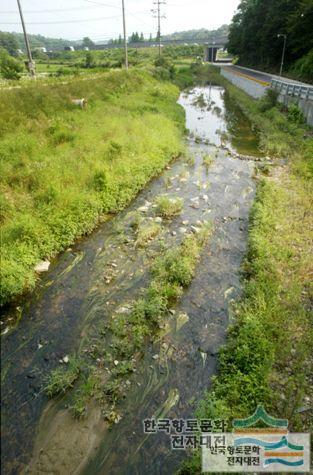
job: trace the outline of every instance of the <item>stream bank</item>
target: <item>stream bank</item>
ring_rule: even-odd
[[[240,294],[240,265],[246,249],[249,211],[255,194],[254,161],[234,158],[222,145],[240,154],[257,155],[257,139],[240,110],[229,109],[221,87],[203,87],[181,95],[180,102],[186,112],[186,124],[190,131],[189,145],[190,155],[187,160],[177,160],[161,175],[147,186],[129,207],[61,256],[42,281],[42,290],[26,301],[21,310],[22,317],[17,327],[5,336],[3,347],[3,376],[4,402],[3,437],[5,473],[14,473],[28,466],[27,473],[130,473],[173,473],[183,454],[170,451],[168,436],[143,437],[142,420],[155,415],[180,418],[192,416],[195,407],[216,368],[216,357],[231,316],[231,304]],[[98,405],[89,403],[87,419],[72,421],[66,408],[70,402],[67,395],[49,403],[43,390],[47,373],[64,362],[64,358],[91,344],[99,327],[116,313],[134,302],[149,284],[151,264],[157,254],[180,243],[186,234],[204,220],[212,223],[214,231],[202,253],[195,277],[175,308],[172,317],[158,340],[146,343],[139,369],[128,379],[130,383],[125,399],[119,404],[120,421],[108,430]],[[143,248],[136,245],[131,222],[134,213],[140,213],[146,222],[155,220],[154,199],[163,194],[183,200],[182,212],[172,220],[163,222],[160,235]]]

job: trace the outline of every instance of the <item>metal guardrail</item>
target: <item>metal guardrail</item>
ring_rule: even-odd
[[[271,83],[271,87],[277,91],[282,95],[287,95],[296,97],[307,100],[313,101],[313,86],[306,86],[299,84],[289,83],[274,79],[272,79]]]

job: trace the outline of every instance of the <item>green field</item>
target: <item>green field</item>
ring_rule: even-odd
[[[180,154],[183,148],[181,138],[184,125],[184,113],[176,103],[179,90],[171,84],[157,81],[150,74],[134,70],[128,73],[119,70],[85,80],[77,78],[66,83],[31,84],[20,89],[1,92],[0,121],[0,152],[2,167],[1,202],[2,244],[2,266],[1,299],[2,303],[23,292],[34,287],[36,280],[34,267],[42,258],[50,258],[71,244],[78,237],[92,230],[104,213],[113,213],[123,208],[154,175],[158,173],[171,158]],[[71,97],[87,97],[89,101],[88,110],[79,110],[69,102]]]

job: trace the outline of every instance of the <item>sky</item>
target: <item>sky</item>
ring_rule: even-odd
[[[94,42],[118,37],[122,32],[122,23],[121,0],[20,0],[23,10],[28,34],[41,34],[45,36],[73,40],[80,39],[85,36],[89,36]],[[162,34],[166,34],[184,30],[204,28],[209,29],[214,29],[230,21],[239,3],[239,0],[169,0],[161,6],[161,10],[166,17],[162,19],[161,30]],[[135,31],[142,32],[148,37],[150,33],[156,36],[157,20],[153,16],[154,0],[125,0],[127,23],[127,31],[128,35]],[[0,0],[0,30],[22,32],[16,0]]]

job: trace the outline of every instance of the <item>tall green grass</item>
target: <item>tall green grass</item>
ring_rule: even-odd
[[[2,273],[0,299],[2,304],[23,291],[34,287],[36,280],[34,266],[41,258],[49,258],[68,246],[78,237],[92,230],[103,213],[115,213],[124,207],[153,176],[160,172],[167,162],[182,151],[181,138],[184,126],[184,113],[177,104],[178,89],[171,84],[159,82],[147,73],[135,71],[130,72],[114,71],[93,79],[75,79],[63,84],[35,85],[0,92],[0,155],[2,166],[2,177],[0,198],[2,235]],[[70,98],[86,97],[89,102],[87,110],[81,110],[71,104]]]

